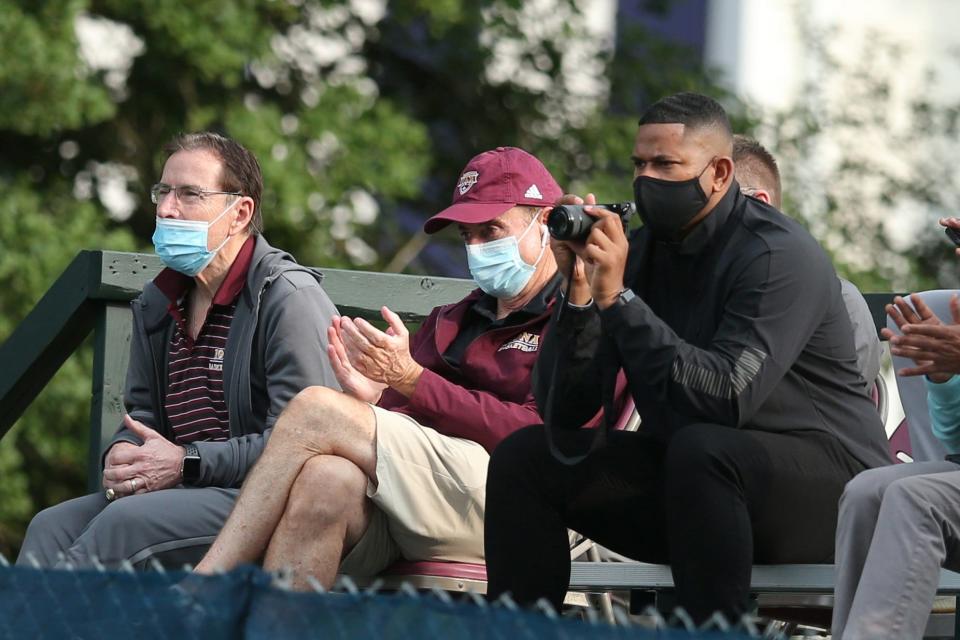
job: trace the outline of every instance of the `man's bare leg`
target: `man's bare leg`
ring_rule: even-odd
[[[343,458],[332,456],[315,456],[304,464],[292,488],[283,514],[267,549],[263,564],[266,570],[290,569],[292,573],[292,588],[307,591],[310,587],[306,577],[313,575],[325,589],[333,586],[343,554],[359,542],[369,524],[372,505],[366,496],[367,477],[357,466]]]
[[[276,424],[262,455],[248,476],[235,506],[223,529],[195,570],[208,575],[218,569],[228,570],[241,564],[256,562],[265,551],[284,511],[290,491],[305,462],[316,455],[335,455],[350,461],[373,479],[376,467],[375,418],[369,405],[326,387],[309,387],[292,399]]]

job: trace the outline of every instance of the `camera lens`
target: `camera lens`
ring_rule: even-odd
[[[572,222],[570,212],[566,206],[561,205],[553,209],[548,216],[547,225],[549,232],[554,238],[562,240],[569,239],[572,228]]]
[[[587,238],[596,219],[584,212],[584,205],[560,205],[552,209],[547,219],[547,224],[550,235],[559,240],[566,240],[581,241]],[[629,223],[629,219],[635,210],[633,203],[598,204],[593,206],[608,209],[620,217],[625,229]]]
[[[587,236],[594,220],[583,212],[583,205],[562,205],[554,208],[548,216],[547,225],[552,236],[559,240],[581,240]]]

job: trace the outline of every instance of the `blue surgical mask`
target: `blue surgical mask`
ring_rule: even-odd
[[[167,267],[191,277],[194,277],[206,268],[229,239],[229,234],[221,244],[212,250],[207,249],[209,228],[227,213],[241,198],[237,198],[210,222],[185,220],[157,217],[155,231],[152,238],[156,253]]]
[[[549,237],[545,226],[541,224],[541,252],[534,264],[527,264],[522,258],[519,251],[519,242],[539,221],[538,215],[519,237],[512,236],[494,241],[466,246],[468,266],[473,279],[484,292],[498,298],[512,298],[520,293],[533,275],[539,262],[543,257]]]

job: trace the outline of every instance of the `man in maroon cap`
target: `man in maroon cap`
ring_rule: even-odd
[[[453,205],[426,221],[425,231],[431,234],[455,222],[466,247],[470,271],[480,288],[457,303],[436,308],[411,339],[398,316],[384,306],[381,313],[389,328],[384,333],[362,319],[335,318],[329,330],[328,356],[344,392],[311,386],[293,399],[279,418],[263,454],[247,478],[235,509],[196,571],[207,573],[262,559],[265,569],[291,568],[294,588],[306,589],[311,575],[328,588],[339,572],[360,576],[374,575],[398,559],[484,562],[483,525],[488,455],[502,439],[519,428],[541,422],[531,391],[531,375],[559,279],[544,222],[550,205],[563,194],[559,186],[539,160],[519,148],[503,147],[477,155],[466,165],[453,192]]]

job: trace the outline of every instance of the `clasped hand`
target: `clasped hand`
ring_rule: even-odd
[[[185,454],[184,448],[175,444],[148,426],[128,415],[124,415],[124,426],[142,440],[142,445],[126,442],[120,442],[112,446],[106,455],[102,483],[104,489],[112,489],[118,497],[170,488],[180,483],[182,462]]]
[[[582,241],[562,241],[551,238],[551,247],[561,273],[566,278],[573,262],[573,276],[567,290],[567,299],[574,304],[585,304],[591,297],[600,309],[605,309],[614,303],[624,287],[624,274],[629,246],[621,217],[603,208],[587,207],[584,212],[598,220],[592,226],[588,237]],[[594,194],[588,194],[585,199],[569,194],[562,197],[557,204],[578,204],[593,205],[597,202]]]
[[[361,400],[373,403],[378,400],[384,388],[390,387],[409,397],[413,392],[423,369],[412,357],[409,346],[409,333],[398,315],[385,306],[380,311],[388,326],[385,333],[361,318],[336,317],[328,331],[328,355],[335,374],[345,392]]]

